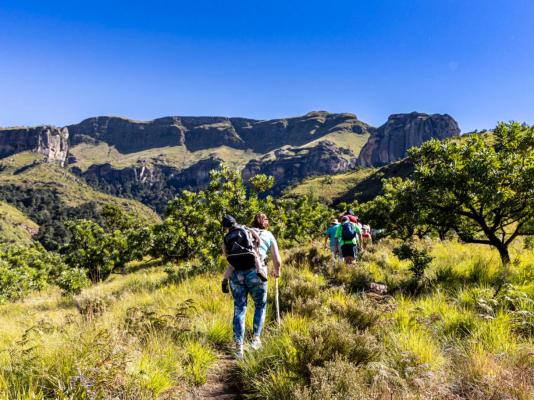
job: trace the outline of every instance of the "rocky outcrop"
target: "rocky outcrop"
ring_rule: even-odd
[[[50,126],[41,126],[29,128],[14,128],[0,129],[0,158],[6,157],[19,152],[28,151],[33,151],[43,154],[48,162],[57,162],[63,166],[67,157],[69,141],[69,132],[67,128],[58,128]]]
[[[460,130],[456,121],[450,116],[446,114],[435,114],[431,115],[416,112],[408,114],[397,114],[391,115],[386,123],[375,130],[361,151],[358,160],[358,164],[362,166],[381,166],[398,160],[406,156],[408,149],[415,146],[419,146],[426,141],[435,138],[440,140],[459,135]]]
[[[245,167],[242,173],[243,178],[246,182],[252,177],[258,174],[265,174],[274,176],[275,180],[275,185],[272,192],[277,192],[290,185],[299,182],[307,177],[317,175],[329,175],[346,171],[355,167],[357,160],[355,154],[351,150],[338,147],[333,143],[329,141],[322,141],[312,147],[300,147],[296,148],[287,146],[270,153],[259,159],[251,160]]]
[[[222,163],[221,159],[215,157],[211,157],[199,161],[187,168],[181,170],[164,164],[146,165],[143,161],[134,166],[123,168],[115,168],[109,163],[104,164],[92,165],[84,172],[75,167],[71,169],[72,172],[82,177],[91,185],[111,194],[127,194],[135,197],[135,192],[143,188],[170,190],[174,194],[183,189],[197,190],[206,187],[210,180],[209,174],[211,170],[219,168]]]
[[[321,111],[312,112],[300,117],[269,120],[257,120],[242,118],[210,117],[167,117],[145,122],[134,121],[117,117],[96,117],[85,120],[78,124],[68,126],[73,145],[89,141],[103,141],[115,147],[122,153],[130,153],[152,148],[185,145],[189,151],[193,151],[223,146],[244,149],[251,149],[257,152],[264,153],[285,145],[300,146],[333,132],[346,131],[363,134],[368,131],[369,126],[358,120],[354,114],[334,114]]]

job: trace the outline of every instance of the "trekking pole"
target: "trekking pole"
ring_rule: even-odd
[[[275,278],[275,304],[277,323],[279,327],[281,323],[280,321],[280,317],[279,298],[279,293],[278,278],[279,277]]]

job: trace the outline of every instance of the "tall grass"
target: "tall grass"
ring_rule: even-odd
[[[423,399],[529,399],[534,397],[534,361],[532,354],[534,347],[534,252],[514,244],[507,284],[495,298],[493,285],[499,272],[498,256],[486,247],[465,245],[454,242],[425,243],[434,258],[424,277],[422,290],[413,292],[406,289],[412,276],[407,262],[398,260],[391,250],[399,243],[387,240],[366,251],[356,266],[332,265],[327,252],[313,243],[286,253],[287,263],[280,281],[281,327],[275,324],[272,317],[273,292],[270,286],[266,327],[261,351],[247,351],[244,361],[239,362],[235,377],[248,398],[265,399]],[[50,288],[17,303],[0,305],[0,399],[40,399],[111,398],[130,399],[185,398],[192,387],[202,385],[219,355],[232,347],[232,298],[220,291],[220,275],[202,274],[171,283],[162,267],[140,268],[136,266],[135,271],[84,290],[81,296],[62,298],[58,289]],[[390,292],[385,295],[369,294],[370,282],[386,283]],[[248,333],[252,325],[250,309],[246,321]]]

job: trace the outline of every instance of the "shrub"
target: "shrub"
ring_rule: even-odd
[[[90,286],[90,281],[87,277],[86,271],[78,268],[74,268],[70,269],[67,269],[62,272],[55,282],[57,286],[61,288],[64,294],[72,294],[76,295],[81,293],[82,289]]]
[[[361,370],[359,367],[341,358],[337,358],[332,361],[327,361],[323,367],[311,367],[310,385],[299,385],[294,389],[292,398],[303,400],[327,399],[332,400],[354,400],[359,399],[364,400],[368,398],[365,394],[365,386],[362,381]]]
[[[308,335],[298,334],[293,335],[293,340],[296,351],[296,358],[292,368],[301,376],[305,377],[308,383],[311,377],[311,367],[323,367],[326,362],[335,360],[337,358],[344,359],[356,365],[364,364],[376,358],[378,354],[378,347],[373,337],[368,334],[355,332],[347,322],[339,321],[325,321],[325,322],[312,327]]]
[[[42,289],[63,271],[66,267],[58,255],[48,252],[39,245],[28,247],[22,247],[15,244],[0,244],[0,302],[7,300],[11,301],[19,299],[25,296],[32,291]]]
[[[398,247],[393,250],[394,254],[401,260],[410,260],[411,262],[410,270],[416,280],[421,280],[424,276],[425,272],[433,258],[433,257],[428,254],[427,250],[423,249],[417,249],[413,243],[404,243]]]

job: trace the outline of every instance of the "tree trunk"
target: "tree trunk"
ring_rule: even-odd
[[[501,259],[502,263],[502,270],[497,280],[495,292],[493,297],[496,298],[499,293],[505,284],[507,279],[508,267],[510,263],[510,257],[509,253],[508,248],[504,243],[498,241],[498,245],[494,246],[498,249]]]

